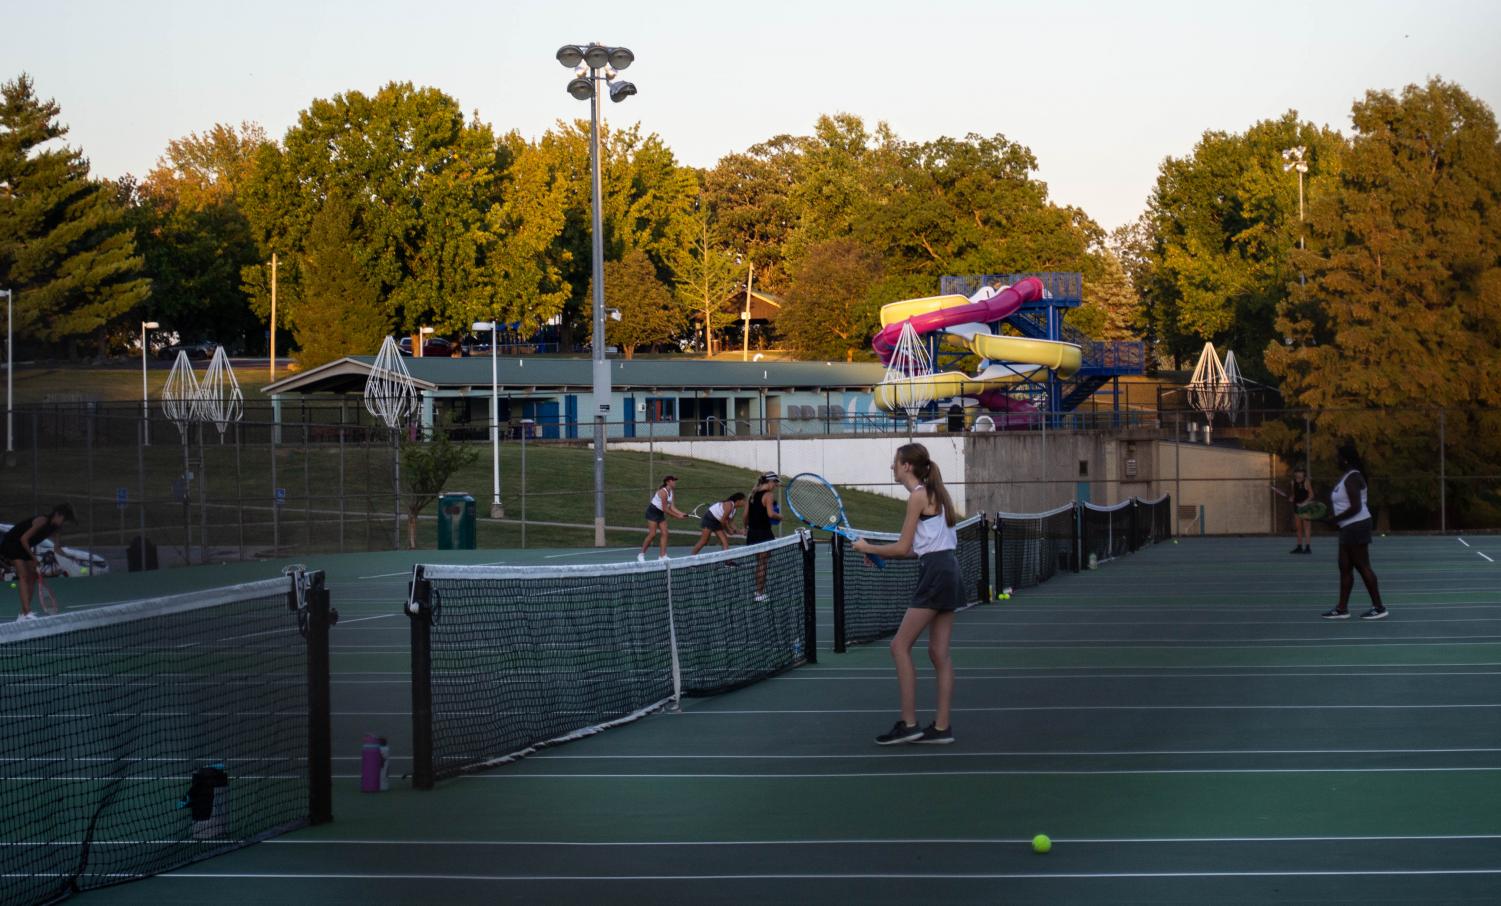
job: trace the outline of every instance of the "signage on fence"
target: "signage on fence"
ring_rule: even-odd
[[[117,508],[124,510],[128,503],[128,489],[125,487],[118,487],[116,491],[115,500]]]
[[[274,498],[276,507],[285,505],[287,496],[286,489],[282,487],[278,487],[274,489]]]
[[[186,502],[188,499],[188,484],[186,478],[177,478],[172,481],[172,493],[174,498],[180,502]]]

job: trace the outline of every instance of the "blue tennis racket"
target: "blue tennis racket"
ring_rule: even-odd
[[[798,519],[813,528],[840,535],[851,541],[861,538],[850,526],[841,498],[834,486],[821,476],[814,473],[802,473],[793,477],[786,486],[784,493],[789,507]],[[871,563],[879,568],[884,568],[885,562],[883,558],[866,554]]]

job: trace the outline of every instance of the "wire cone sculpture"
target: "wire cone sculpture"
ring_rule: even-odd
[[[200,389],[190,361],[185,351],[180,350],[162,391],[163,411],[176,426],[185,441],[187,426],[197,415],[201,404]]]
[[[912,418],[934,399],[932,385],[923,379],[933,373],[932,363],[927,348],[909,321],[903,328],[882,382],[876,387],[877,398],[893,409],[901,408]]]
[[[243,414],[243,394],[222,345],[216,349],[203,381],[199,384],[200,418],[215,423],[222,443],[225,431],[230,424],[239,422]]]
[[[364,390],[365,409],[389,428],[394,430],[406,424],[417,411],[418,397],[414,382],[403,360],[395,340],[388,336],[384,341],[373,365]]]

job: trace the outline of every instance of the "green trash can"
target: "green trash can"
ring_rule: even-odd
[[[473,496],[463,492],[441,494],[439,498],[438,548],[444,550],[462,549],[471,550],[476,549],[476,517],[475,502]]]

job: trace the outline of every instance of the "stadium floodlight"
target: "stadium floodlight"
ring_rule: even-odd
[[[600,129],[603,118],[602,98],[605,92],[599,82],[606,82],[612,101],[619,102],[638,92],[631,82],[612,82],[617,71],[629,67],[635,60],[633,52],[624,47],[609,47],[596,42],[586,45],[566,45],[556,53],[557,60],[566,67],[576,67],[582,62],[588,71],[578,71],[566,88],[574,99],[591,101],[590,163],[591,171],[593,314],[592,361],[594,412],[595,546],[603,548],[605,541],[604,456],[606,420],[610,413],[612,394],[612,380],[605,354],[605,323],[607,315],[604,298],[601,156]],[[609,317],[620,319],[618,310]]]

